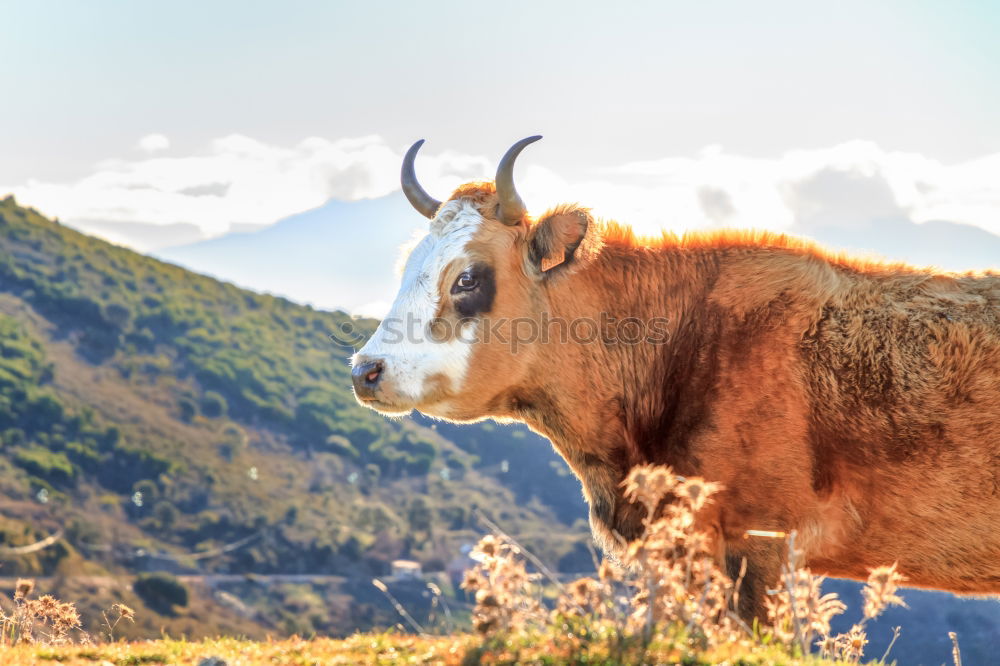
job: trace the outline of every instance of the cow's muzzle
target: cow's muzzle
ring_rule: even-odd
[[[360,361],[352,369],[352,377],[355,394],[360,401],[375,401],[378,388],[384,374],[385,363],[382,359]]]

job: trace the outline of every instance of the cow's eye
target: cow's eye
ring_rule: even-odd
[[[455,284],[456,291],[471,291],[477,288],[479,284],[478,280],[469,273],[464,273],[459,276]]]
[[[451,288],[450,292],[454,297],[452,301],[457,314],[462,317],[473,317],[490,311],[496,292],[496,286],[493,268],[484,262],[479,262],[466,268],[456,279]]]

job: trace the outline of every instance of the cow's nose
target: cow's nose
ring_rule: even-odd
[[[376,389],[383,375],[384,363],[381,359],[376,360],[366,361],[355,365],[352,369],[352,375],[353,383],[356,395],[362,399],[370,399],[374,398]]]

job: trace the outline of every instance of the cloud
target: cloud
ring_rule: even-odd
[[[169,148],[170,142],[168,138],[162,134],[155,133],[144,136],[140,139],[137,144],[140,150],[149,153],[160,151]]]
[[[718,225],[783,229],[823,226],[850,226],[891,217],[902,217],[917,223],[940,220],[978,226],[997,235],[1000,231],[1000,154],[949,166],[920,154],[888,151],[869,141],[852,141],[825,149],[791,151],[775,159],[750,158],[726,153],[718,147],[710,147],[694,158],[672,158],[627,164],[604,172],[611,183],[631,178],[632,186],[647,196],[654,194],[662,203],[662,217],[655,225],[677,228],[672,218],[675,211],[684,211],[683,228]],[[656,205],[648,201],[631,205],[649,208]]]
[[[234,229],[264,226],[289,215],[322,205],[331,198],[354,200],[381,196],[396,190],[403,147],[392,148],[377,136],[334,140],[312,137],[290,147],[275,146],[239,134],[216,139],[201,153],[182,156],[107,160],[97,164],[93,173],[74,182],[47,182],[34,180],[0,189],[14,193],[17,199],[82,230],[144,250],[166,247],[161,233],[155,241],[133,233],[143,225],[188,225],[197,228],[202,239],[218,236]],[[490,165],[486,159],[454,153],[418,157],[421,180],[430,191],[444,193],[466,179],[488,177]],[[148,136],[140,144],[156,144]]]
[[[696,155],[593,168],[587,177],[569,181],[554,171],[522,158],[518,189],[536,212],[562,201],[577,201],[592,206],[597,214],[633,223],[642,232],[728,226],[797,230],[832,226],[857,227],[876,219],[895,217],[918,223],[937,220],[975,225],[1000,235],[1000,154],[949,166],[921,154],[887,151],[872,142],[854,141],[823,149],[791,151],[776,158],[756,158],[729,153],[719,146],[709,146]],[[191,241],[191,228],[204,239],[234,230],[260,227],[336,198],[348,201],[382,196],[398,189],[398,171],[405,146],[391,146],[378,136],[336,139],[312,137],[290,146],[273,145],[240,134],[214,140],[195,154],[107,160],[96,165],[93,173],[72,183],[32,181],[0,190],[12,192],[23,202],[85,230],[146,251],[170,245],[170,233],[148,234],[149,225],[186,231],[177,243]],[[416,168],[426,189],[441,199],[460,182],[493,176],[494,159],[454,152],[420,154]],[[170,145],[161,134],[142,137],[139,145],[150,152]]]

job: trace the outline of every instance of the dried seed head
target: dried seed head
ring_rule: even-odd
[[[619,571],[611,562],[605,559],[601,563],[598,570],[598,574],[601,581],[606,583],[612,581],[618,580],[619,576]]]
[[[476,603],[481,606],[487,608],[495,608],[500,605],[498,599],[490,590],[484,589],[479,589],[476,594]]]
[[[134,622],[135,613],[133,609],[126,605],[121,603],[117,603],[112,606],[112,611],[118,613],[119,617],[129,621]]]
[[[828,656],[833,655],[838,648],[838,641],[837,637],[827,635],[816,644],[823,656]]]
[[[499,543],[496,537],[492,535],[486,535],[479,542],[470,554],[473,559],[480,560],[497,556],[499,553]]]
[[[678,482],[672,471],[668,467],[652,465],[640,465],[633,467],[623,482],[624,494],[629,501],[641,503],[646,506],[647,512],[651,514],[662,499],[675,488]]]
[[[80,617],[72,603],[60,603],[53,613],[52,618],[52,626],[59,635],[81,626]]]
[[[499,623],[497,617],[478,617],[474,619],[473,626],[476,631],[483,634],[488,634],[498,627]]]
[[[36,608],[39,614],[46,616],[57,611],[61,603],[51,595],[43,595],[36,601]]]
[[[35,583],[33,579],[18,579],[16,583],[15,594],[15,599],[23,599],[30,595],[34,591]]]
[[[478,590],[486,584],[486,581],[478,569],[474,568],[465,571],[464,577],[460,587],[467,590]]]
[[[691,509],[696,512],[702,508],[709,500],[711,496],[715,494],[721,489],[721,485],[716,483],[708,482],[700,478],[689,478],[677,486],[673,492],[680,498],[688,503]]]
[[[860,625],[854,625],[849,633],[839,635],[836,639],[839,652],[839,657],[846,660],[857,661],[864,655],[864,649],[868,642],[866,634]]]
[[[589,606],[599,592],[600,584],[592,578],[585,577],[576,580],[569,584],[568,590],[575,604],[581,606]]]
[[[874,618],[881,614],[888,606],[897,605],[906,607],[904,601],[897,593],[898,585],[906,579],[897,570],[897,562],[890,566],[879,567],[871,571],[867,584],[862,592],[864,599],[864,616],[868,619]]]

